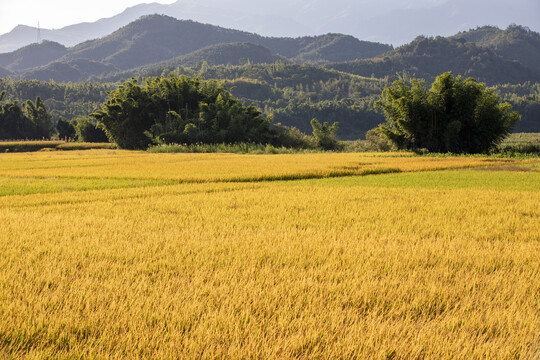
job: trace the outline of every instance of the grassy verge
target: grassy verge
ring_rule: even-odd
[[[504,154],[508,154],[511,156],[514,154],[526,154],[535,155],[540,158],[540,133],[516,133],[511,135],[506,139],[505,139],[499,147],[499,153]]]
[[[112,149],[116,148],[116,145],[111,143],[77,143],[62,141],[45,140],[41,141],[16,141],[0,142],[0,152],[33,152],[47,150],[76,150],[99,149]]]
[[[246,154],[283,154],[306,153],[320,152],[320,150],[310,149],[289,148],[285,147],[278,147],[268,144],[242,143],[226,144],[228,143],[212,144],[206,144],[201,143],[197,144],[176,144],[158,145],[149,147],[148,152],[153,153],[223,153]]]

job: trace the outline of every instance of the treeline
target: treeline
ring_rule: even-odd
[[[349,69],[334,69],[308,65],[289,64],[279,61],[271,64],[247,64],[238,66],[228,65],[212,66],[203,61],[194,67],[150,65],[100,78],[104,82],[118,81],[133,76],[139,78],[146,76],[161,76],[172,72],[177,75],[200,76],[201,78],[227,80],[229,89],[246,105],[252,103],[266,114],[274,114],[274,121],[296,127],[305,132],[311,131],[310,121],[313,117],[329,121],[339,116],[340,127],[339,137],[346,140],[363,138],[366,131],[383,122],[385,117],[373,106],[383,89],[391,85],[393,81],[406,77],[402,65],[376,75],[380,78],[374,78],[371,70],[365,72],[363,77],[340,71]],[[514,132],[540,132],[540,100],[537,94],[540,84],[536,82],[526,82],[521,85],[497,85],[496,88],[504,99],[512,104],[514,108],[522,114],[522,119],[516,124]],[[436,75],[447,70],[433,69],[433,74],[428,74],[428,83],[432,82]],[[441,58],[448,58],[450,53],[442,53]],[[421,60],[427,62],[434,61],[428,57]],[[462,42],[456,41],[459,46],[464,46]]]
[[[101,128],[97,127],[96,121],[89,118],[89,114],[97,110],[106,99],[108,91],[114,89],[113,84],[87,82],[83,83],[65,83],[45,82],[33,80],[20,80],[16,81],[9,78],[1,78],[0,83],[0,88],[3,92],[0,117],[0,139],[28,139],[55,138],[77,140],[87,142],[107,142],[108,140]],[[34,102],[28,99],[36,99]]]
[[[516,125],[513,132],[540,132],[540,83],[535,83],[527,82],[520,85],[500,85],[495,87],[496,90],[503,99],[503,100],[512,104],[514,110],[518,111],[522,116],[521,120]]]
[[[273,115],[273,122],[295,127],[305,133],[313,131],[310,123],[313,118],[332,123],[337,120],[340,124],[339,138],[345,140],[364,138],[367,131],[384,122],[384,115],[375,108],[374,104],[380,97],[382,91],[401,76],[396,74],[379,79],[359,76],[317,66],[289,64],[279,61],[272,64],[247,64],[236,66],[228,65],[212,66],[204,62],[192,67],[163,68],[150,66],[139,68],[136,72],[132,71],[100,78],[98,82],[65,83],[45,82],[30,80],[13,80],[8,78],[0,79],[0,90],[6,90],[5,100],[10,101],[18,100],[22,102],[40,96],[56,124],[60,116],[69,121],[79,117],[86,117],[100,108],[107,98],[107,93],[116,89],[120,83],[132,76],[139,80],[148,76],[160,76],[172,73],[177,76],[182,75],[204,79],[228,80],[225,87],[246,106],[252,104],[265,116]],[[505,101],[509,101],[522,115],[522,119],[516,124],[514,132],[540,132],[540,84],[532,82],[519,85],[500,85],[495,88]]]
[[[35,99],[39,96],[43,101],[45,106],[52,115],[55,123],[60,116],[70,120],[82,116],[86,116],[98,109],[105,100],[107,96],[107,92],[114,89],[115,85],[111,83],[93,82],[65,83],[47,82],[35,80],[15,80],[8,77],[4,78],[0,78],[0,91],[4,90],[6,92],[5,99],[11,101],[17,100],[22,101],[30,99]]]
[[[274,122],[289,126],[293,126],[305,133],[312,132],[311,119],[316,118],[329,122],[340,121],[339,137],[344,140],[352,140],[365,137],[365,132],[381,123],[384,119],[381,113],[377,112],[373,104],[380,95],[383,89],[391,83],[392,78],[377,79],[361,77],[310,65],[287,64],[279,61],[272,64],[248,64],[237,66],[227,65],[211,66],[204,62],[192,68],[182,67],[161,69],[151,66],[142,68],[135,75],[138,79],[144,74],[151,76],[159,76],[171,73],[177,75],[198,76],[204,79],[212,79],[227,80],[227,88],[246,105],[252,104],[265,114],[274,116]],[[118,80],[131,73],[126,73],[119,77],[109,77],[104,80]]]
[[[32,139],[49,138],[52,128],[52,117],[46,109],[44,104],[40,97],[37,97],[35,102],[28,100],[20,104],[18,100],[12,101],[4,101],[6,91],[0,92],[0,139]]]

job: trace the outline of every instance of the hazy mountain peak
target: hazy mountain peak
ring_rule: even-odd
[[[144,15],[156,13],[168,15],[178,19],[189,19],[199,22],[252,32],[265,36],[282,36],[295,37],[333,32],[348,34],[360,39],[397,45],[409,42],[418,34],[448,36],[480,25],[491,24],[504,28],[513,23],[523,24],[535,31],[540,31],[540,2],[535,0],[437,0],[357,0],[353,2],[349,0],[276,0],[272,1],[232,0],[225,2],[221,0],[179,0],[172,4],[166,5],[155,3],[141,4],[130,7],[120,14],[91,23],[76,24],[56,30],[42,29],[42,37],[71,47],[86,40],[103,37]],[[0,53],[11,51],[36,41],[37,29],[25,26],[14,28],[9,34],[0,35]]]

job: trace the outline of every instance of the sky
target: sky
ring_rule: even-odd
[[[128,7],[146,2],[143,0],[93,0],[89,1],[69,0],[0,0],[0,35],[9,32],[19,24],[37,27],[39,21],[41,28],[56,29],[82,22],[92,22],[102,18],[113,16],[123,11]],[[176,0],[152,0],[147,2],[155,2],[165,4],[173,3]]]

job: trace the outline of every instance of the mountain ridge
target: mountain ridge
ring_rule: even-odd
[[[280,60],[291,63],[325,65],[333,69],[366,77],[377,77],[382,78],[405,72],[430,81],[440,73],[450,71],[457,75],[472,77],[488,84],[521,83],[528,81],[539,81],[540,35],[524,27],[513,25],[504,30],[493,27],[473,29],[447,38],[419,36],[412,42],[395,49],[388,45],[363,41],[349,35],[339,34],[330,34],[292,38],[265,37],[257,34],[160,15],[146,15],[103,38],[87,41],[67,49],[61,44],[46,41],[41,44],[33,44],[11,53],[0,54],[0,66],[11,72],[9,75],[43,80],[68,81],[78,81],[102,77],[108,74],[143,75],[147,72],[160,74],[167,69],[171,71],[180,66],[198,66],[204,62],[216,65],[238,65],[248,62],[259,63]]]
[[[363,40],[400,45],[410,42],[419,34],[430,36],[449,36],[479,25],[490,24],[504,28],[513,23],[523,24],[536,31],[540,31],[540,3],[536,0],[515,0],[511,2],[504,0],[417,0],[413,1],[399,0],[386,0],[384,9],[366,0],[336,0],[329,2],[322,0],[312,0],[308,2],[279,0],[269,3],[259,3],[255,7],[251,1],[241,0],[232,0],[225,3],[217,0],[201,0],[197,1],[179,0],[171,4],[161,4],[155,3],[135,5],[113,16],[100,19],[96,21],[70,25],[57,30],[41,29],[44,39],[61,43],[69,47],[88,40],[102,37],[142,16],[157,13],[171,16],[180,19],[189,19],[203,23],[209,23],[228,28],[235,28],[265,36],[297,37],[329,33],[346,33]],[[0,36],[0,52],[10,52],[36,41],[37,29],[30,27],[24,29],[17,27],[10,32]]]
[[[57,81],[57,77],[66,78],[57,72],[62,68],[79,78],[69,67],[57,65],[45,66],[54,63],[66,63],[79,59],[101,62],[104,66],[124,70],[161,62],[189,54],[214,45],[236,43],[248,43],[259,46],[257,53],[253,47],[236,47],[239,52],[237,59],[227,60],[232,58],[230,54],[221,59],[214,57],[211,61],[217,64],[237,63],[243,57],[258,62],[263,58],[272,62],[278,59],[286,59],[280,54],[286,54],[292,62],[313,63],[326,63],[361,58],[368,58],[392,49],[389,45],[361,41],[349,35],[337,34],[329,34],[313,37],[291,38],[271,38],[245,32],[196,22],[189,20],[178,20],[164,15],[146,15],[103,38],[87,41],[67,49],[60,44],[46,41],[41,44],[31,44],[14,52],[0,55],[0,65],[9,70],[18,71],[28,70],[32,67],[39,67],[40,79],[44,75],[47,68],[51,70],[52,78]],[[23,76],[30,76],[37,73],[33,71],[25,71]],[[57,49],[55,56],[50,49]],[[213,56],[220,52],[214,49]],[[194,54],[202,61],[201,55]],[[34,66],[21,66],[27,63]]]

